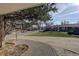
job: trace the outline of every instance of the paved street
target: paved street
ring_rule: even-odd
[[[46,44],[46,45],[49,45],[49,48],[50,46],[53,48],[57,51],[57,54],[60,54],[60,55],[79,55],[79,38],[65,38],[65,37],[41,37],[41,36],[27,36],[27,33],[25,33],[23,34],[23,33],[18,33],[18,40],[22,39],[21,40],[27,40],[28,41],[28,40],[36,41],[36,42],[40,42]],[[8,35],[6,36],[6,39],[14,39],[15,38],[15,35],[14,34]],[[42,46],[42,44],[39,44],[39,46],[35,44],[32,47],[39,47]],[[44,46],[40,48],[43,48]],[[64,51],[63,53],[62,51]],[[46,49],[43,49],[46,50]],[[50,49],[52,49],[50,48]],[[21,34],[22,34],[22,35]],[[37,51],[37,50],[36,50]],[[38,50],[39,51],[39,50]],[[47,51],[48,51],[48,50]],[[50,51],[50,50],[49,50]],[[65,54],[64,54],[65,53]]]

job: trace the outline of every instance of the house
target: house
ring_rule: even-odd
[[[74,29],[79,29],[79,24],[66,24],[62,25],[54,25],[52,28],[53,31],[65,32],[69,32],[67,31]]]

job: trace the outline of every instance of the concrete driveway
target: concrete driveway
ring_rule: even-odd
[[[53,47],[56,48],[57,51],[59,55],[60,54],[60,55],[65,55],[65,54],[62,54],[62,52],[60,52],[61,50],[64,49],[63,51],[66,50],[66,52],[65,51],[66,55],[79,55],[79,38],[66,38],[66,37],[46,37],[46,36],[41,37],[41,36],[27,36],[27,34],[25,33],[21,35],[18,33],[18,41],[19,39],[22,39],[22,40],[33,40],[33,41],[41,42],[50,45],[53,48]],[[12,35],[8,35],[6,36],[6,39],[14,39],[15,38],[15,35],[13,34]],[[26,34],[26,35],[25,35]],[[64,53],[64,52],[63,53]]]
[[[56,50],[49,45],[41,42],[33,41],[33,40],[22,40],[20,39],[17,41],[17,44],[26,44],[29,45],[30,51],[29,52],[30,52],[30,54],[28,54],[28,56],[57,56],[58,54],[56,53]],[[22,56],[27,56],[27,53],[25,53]],[[27,52],[27,51],[26,52]]]

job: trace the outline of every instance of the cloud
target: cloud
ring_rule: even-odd
[[[79,13],[79,10],[71,12],[65,14],[56,16],[57,17],[64,17],[69,16],[74,14]]]
[[[65,4],[61,4],[58,6],[60,10],[59,11],[57,14],[56,13],[53,19],[54,24],[60,24],[62,22],[60,21],[66,20],[70,22],[71,23],[76,23],[79,19],[79,6],[72,5],[72,4],[68,6],[67,4],[66,6],[66,2]]]

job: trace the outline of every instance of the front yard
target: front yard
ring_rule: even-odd
[[[66,32],[39,32],[29,35],[32,36],[45,36],[58,37],[75,37],[71,35],[66,34],[68,33]]]

